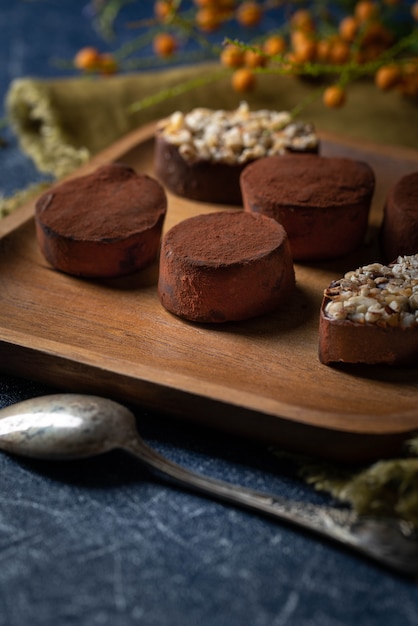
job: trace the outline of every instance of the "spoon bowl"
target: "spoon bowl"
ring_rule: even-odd
[[[131,411],[118,403],[101,397],[75,394],[57,394],[25,400],[0,410],[0,448],[14,454],[35,458],[55,460],[73,460],[97,455],[119,447],[123,448],[128,441],[136,438],[137,434],[135,418]]]
[[[41,459],[68,460],[98,455],[117,448],[122,449],[138,458],[142,463],[187,488],[219,500],[237,505],[258,512],[285,523],[295,525],[350,548],[400,573],[418,577],[418,537],[416,531],[402,520],[373,517],[359,517],[352,510],[314,505],[309,503],[292,501],[197,474],[165,458],[146,444],[138,434],[135,417],[127,408],[111,400],[96,396],[72,394],[56,394],[31,399],[0,409],[0,448],[9,453]]]

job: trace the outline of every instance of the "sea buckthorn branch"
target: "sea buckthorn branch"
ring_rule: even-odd
[[[194,0],[195,9],[183,9],[184,2],[180,0],[161,0],[154,3],[154,16],[134,22],[128,23],[128,28],[147,28],[146,36],[137,38],[114,52],[115,59],[120,60],[131,54],[144,48],[154,36],[161,34],[165,35],[165,43],[169,38],[187,41],[193,40],[213,58],[219,56],[219,46],[207,40],[207,33],[213,32],[235,20],[247,29],[256,24],[265,12],[283,5],[289,5],[288,0],[264,0],[264,2],[251,2],[240,0]],[[90,9],[95,16],[94,20],[102,34],[109,31],[109,12],[115,19],[116,15],[115,7],[119,4],[120,11],[130,0],[91,0]],[[100,64],[90,63],[88,58],[86,66],[75,57],[75,66],[83,70],[100,72]],[[168,54],[164,43],[161,49],[157,46],[156,57],[166,57],[178,51],[179,46],[172,45]],[[304,4],[303,0],[290,3],[293,5]],[[104,24],[101,23],[101,14],[105,15]],[[112,12],[108,8],[108,4],[112,4]],[[227,8],[222,9],[222,5]]]
[[[132,104],[129,108],[129,113],[135,113],[149,107],[187,92],[192,91],[197,88],[217,81],[224,77],[229,73],[224,68],[216,71],[205,74],[200,77],[194,78],[188,81],[184,81],[172,87],[160,90],[154,94]]]
[[[219,60],[221,67],[230,72],[232,88],[238,92],[247,92],[257,88],[257,75],[263,73],[275,73],[322,80],[322,90],[315,88],[315,96],[321,93],[326,106],[337,108],[345,103],[349,83],[366,76],[372,78],[380,90],[398,89],[400,93],[418,99],[418,2],[413,3],[402,0],[360,0],[329,3],[322,0],[310,2],[289,2],[285,0],[159,0],[153,3],[153,13],[150,17],[130,24],[130,28],[147,28],[146,32],[107,57],[88,49],[80,51],[73,62],[82,71],[103,74],[130,69],[138,69],[186,60],[193,62],[210,58]],[[121,10],[128,0],[93,0],[96,12],[105,16],[109,26],[109,15],[115,20],[117,5]],[[151,104],[173,96],[173,89],[168,89],[146,100]],[[152,56],[137,53],[152,44]],[[193,89],[193,80],[178,89],[185,91]],[[238,37],[231,37],[227,31],[241,29]],[[213,37],[213,33],[225,36],[221,44]],[[201,80],[213,80],[212,75]],[[144,100],[137,107],[144,108]]]
[[[415,29],[412,33],[397,42],[374,59],[361,63],[352,58],[341,64],[329,63],[321,63],[310,61],[301,62],[283,53],[271,55],[256,47],[242,43],[238,40],[226,38],[224,44],[226,50],[233,48],[237,54],[244,55],[249,51],[258,53],[263,60],[254,69],[254,73],[275,73],[289,75],[296,75],[304,77],[322,78],[326,80],[337,77],[339,85],[344,86],[360,78],[375,76],[379,69],[384,68],[396,58],[400,67],[414,61],[410,56],[399,57],[400,55],[409,51],[412,55],[417,50],[418,40],[418,30]],[[269,63],[268,68],[264,67],[265,62]]]
[[[88,12],[92,15],[93,21],[98,31],[104,39],[109,41],[114,38],[114,24],[124,6],[135,1],[136,0],[91,0],[88,6]]]

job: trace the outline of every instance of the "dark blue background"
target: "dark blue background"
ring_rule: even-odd
[[[48,463],[16,459],[0,453],[0,626],[36,626],[63,625],[116,626],[135,623],[147,626],[358,626],[415,626],[418,622],[418,587],[352,554],[296,531],[251,514],[186,493],[155,477],[121,452],[112,454],[76,463]],[[85,1],[73,0],[0,0],[0,89],[4,95],[11,80],[18,77],[62,75],[63,71],[51,64],[51,58],[69,59],[82,45],[103,45],[83,12]],[[204,473],[291,497],[319,501],[323,498],[309,489],[297,478],[293,468],[281,463],[262,446],[181,425],[161,415],[153,415],[137,410],[141,431],[147,440],[173,459]],[[4,132],[11,145],[0,151],[0,190],[7,194],[39,179],[39,173],[21,153],[9,131]],[[0,406],[53,390],[4,375],[0,377]],[[143,0],[127,10],[135,17],[138,5],[152,6],[152,1]]]
[[[1,115],[5,115],[4,106],[4,97],[11,81],[16,78],[27,77],[36,77],[45,78],[63,75],[63,71],[54,60],[65,60],[70,61],[77,50],[84,45],[103,45],[103,41],[94,30],[85,12],[86,1],[76,0],[64,0],[60,1],[46,0],[0,0],[0,48],[1,52],[0,75],[0,87],[2,111]],[[21,154],[11,130],[7,129],[0,134],[8,143],[8,150],[0,150],[0,167],[1,171],[0,194],[8,196],[34,182],[48,177],[39,174],[32,162]],[[68,70],[65,75],[75,73]]]

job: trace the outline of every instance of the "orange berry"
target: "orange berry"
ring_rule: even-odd
[[[154,13],[157,18],[163,21],[170,17],[173,14],[174,8],[172,0],[160,0],[154,3]]]
[[[415,99],[418,95],[418,58],[413,58],[402,66],[402,72],[401,79],[398,86],[400,92],[404,95],[411,98]]]
[[[404,96],[412,98],[415,100],[418,96],[418,73],[414,75],[413,74],[404,77],[401,82],[399,86],[399,90]]]
[[[316,42],[312,39],[305,38],[305,40],[300,42],[295,48],[294,53],[294,58],[295,62],[300,63],[304,63],[314,61],[316,56],[316,51],[317,47]]]
[[[222,19],[219,13],[216,9],[211,7],[199,9],[195,16],[195,20],[198,27],[203,31],[208,32],[212,32],[219,28],[222,21]]]
[[[341,86],[337,85],[333,85],[324,90],[323,97],[323,102],[327,107],[332,108],[338,108],[343,106],[346,100],[346,94],[344,90]]]
[[[376,3],[370,0],[360,0],[355,6],[354,10],[354,14],[357,19],[361,22],[365,22],[369,21],[377,16],[378,12],[378,7]]]
[[[358,32],[359,26],[359,21],[353,16],[347,16],[342,19],[339,25],[339,33],[342,39],[348,42],[352,42],[355,38]]]
[[[263,46],[263,50],[265,54],[269,56],[273,56],[281,54],[285,51],[286,47],[286,42],[284,38],[278,35],[274,35],[266,39]]]
[[[418,57],[414,57],[416,58],[410,58],[406,63],[402,65],[402,71],[403,75],[413,75],[418,74]]]
[[[237,11],[236,18],[239,24],[243,26],[250,27],[255,26],[259,24],[262,18],[262,10],[259,4],[256,2],[248,0],[242,3],[239,7]]]
[[[290,42],[292,49],[296,49],[302,45],[304,45],[307,40],[309,40],[307,34],[299,30],[296,30],[291,32],[290,37]]]
[[[317,42],[316,55],[317,60],[324,63],[328,62],[330,59],[331,50],[332,46],[332,42],[328,39],[324,39]]]
[[[376,86],[380,89],[384,91],[389,90],[396,86],[399,82],[401,78],[401,71],[397,65],[390,65],[382,66],[376,73],[374,78]]]
[[[329,57],[331,62],[337,65],[341,65],[345,63],[349,60],[350,56],[350,49],[346,42],[342,41],[336,41],[331,45],[330,50]]]
[[[291,27],[294,29],[299,30],[306,32],[311,32],[315,29],[313,20],[311,15],[308,10],[300,9],[295,12],[292,16],[290,20]]]
[[[194,4],[199,8],[206,8],[210,7],[213,8],[217,8],[217,0],[194,0]]]
[[[414,20],[418,22],[418,2],[416,2],[412,5],[411,10],[411,14]]]
[[[98,68],[101,74],[106,75],[111,75],[116,73],[118,69],[118,66],[116,61],[112,54],[108,53],[104,53],[100,55],[99,60]]]
[[[226,67],[235,68],[240,67],[244,62],[244,51],[240,47],[233,44],[228,44],[222,51],[220,57],[221,64]]]
[[[225,15],[225,17],[228,17],[234,9],[235,8],[236,0],[218,0],[218,11]]]
[[[177,48],[177,40],[173,36],[168,33],[158,33],[153,40],[153,49],[156,55],[162,57],[168,57],[173,55]]]
[[[379,22],[373,22],[368,24],[365,28],[363,33],[361,42],[362,46],[369,46],[372,44],[378,45],[384,48],[390,46],[393,41],[393,37],[391,33],[386,29],[384,25]]]
[[[244,53],[244,62],[245,66],[251,68],[264,67],[267,63],[268,60],[266,56],[260,52],[256,50],[247,49]]]
[[[232,10],[236,4],[236,0],[193,0],[196,7],[201,8],[210,8],[221,11],[228,10]]]
[[[93,47],[86,47],[79,50],[77,54],[75,55],[73,63],[76,68],[82,70],[93,70],[97,69],[99,63],[100,55],[98,51]]]
[[[256,77],[252,70],[248,68],[241,68],[236,70],[233,74],[232,79],[232,86],[235,91],[240,92],[248,92],[253,90],[255,86],[256,82]]]

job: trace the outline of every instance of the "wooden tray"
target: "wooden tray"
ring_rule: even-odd
[[[0,369],[5,373],[19,375],[68,390],[97,393],[165,412],[180,418],[305,453],[352,461],[379,457],[398,451],[403,441],[418,428],[418,370],[396,370],[378,367],[331,368],[320,364],[317,357],[318,315],[323,289],[345,271],[378,259],[377,230],[387,189],[402,175],[418,169],[418,152],[357,144],[322,135],[323,154],[343,155],[368,161],[376,171],[377,185],[368,240],[356,254],[331,263],[296,264],[297,290],[287,307],[274,314],[243,323],[204,326],[188,323],[174,317],[161,307],[156,294],[157,265],[130,278],[96,281],[83,280],[61,274],[51,269],[41,255],[35,240],[32,202],[0,222]],[[134,166],[138,171],[152,173],[153,135],[155,126],[151,124],[127,136],[77,171],[75,175],[86,174],[105,162],[117,161]],[[223,207],[193,203],[170,195],[166,229],[192,214],[217,210]]]

